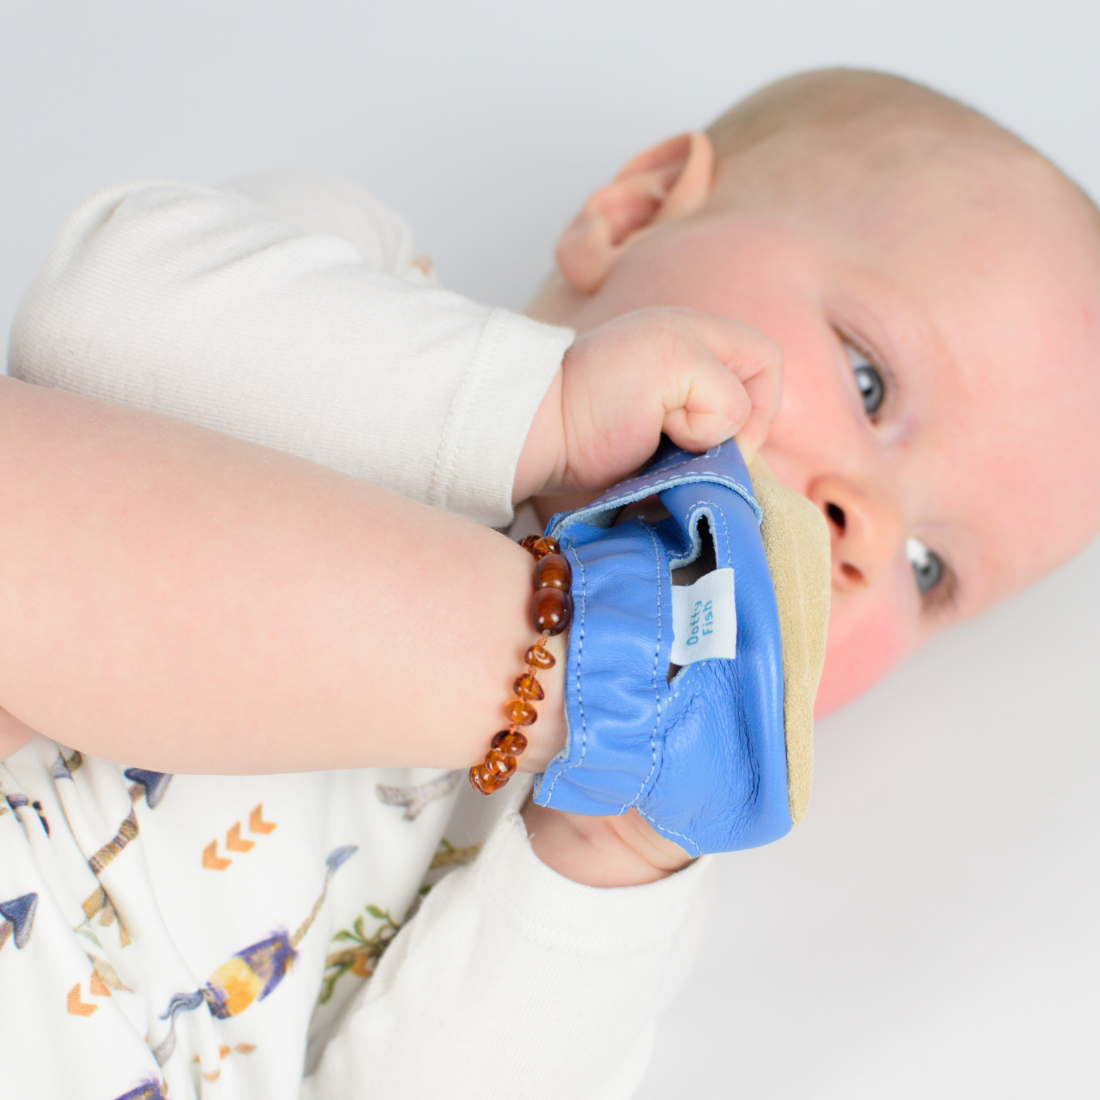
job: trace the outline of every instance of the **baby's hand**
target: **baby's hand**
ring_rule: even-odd
[[[643,885],[666,877],[688,864],[692,858],[685,850],[650,827],[634,809],[623,815],[596,817],[574,814],[539,806],[529,800],[523,811],[533,850],[542,862],[565,877],[586,885],[604,888]]]
[[[577,337],[538,410],[517,468],[512,501],[516,503],[531,496],[603,491],[640,467],[656,451],[662,432],[686,450],[703,451],[735,436],[746,461],[751,459],[765,439],[782,397],[782,353],[773,340],[740,322],[678,308],[652,308],[626,314]]]

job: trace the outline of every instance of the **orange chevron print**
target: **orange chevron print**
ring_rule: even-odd
[[[217,853],[217,841],[213,840],[203,851],[203,867],[207,869],[218,870],[224,870],[231,865],[232,860],[219,857]]]
[[[255,845],[256,842],[241,838],[241,824],[238,820],[227,832],[226,839],[226,848],[230,851],[243,853],[250,851]]]
[[[238,820],[227,830],[225,844],[226,850],[236,853],[246,853],[254,848],[256,842],[241,836],[242,826]],[[226,869],[232,865],[233,860],[219,855],[218,850],[218,842],[215,840],[210,842],[203,851],[203,868],[220,871]],[[263,803],[255,806],[249,816],[249,829],[253,834],[268,835],[277,828],[277,823],[263,820]]]
[[[67,998],[67,1009],[69,1014],[77,1016],[87,1017],[94,1013],[99,1006],[83,1002],[81,998],[81,988],[79,982],[69,991]]]
[[[225,1044],[219,1044],[219,1056],[224,1060],[234,1049],[243,1054],[250,1054],[256,1049],[256,1045],[251,1043],[244,1042],[240,1042],[233,1048]],[[193,1063],[201,1063],[201,1058],[197,1053],[193,1058]]]
[[[228,1057],[234,1049],[242,1054],[251,1054],[256,1048],[255,1044],[240,1042],[233,1048],[225,1044],[219,1044],[219,1055],[222,1060]],[[210,1071],[202,1071],[200,1055],[196,1054],[193,1059],[193,1063],[200,1064],[200,1071],[203,1079],[209,1082],[215,1082],[220,1076],[220,1067]]]

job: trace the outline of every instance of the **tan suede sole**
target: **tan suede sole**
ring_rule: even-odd
[[[825,517],[809,500],[775,480],[763,460],[757,457],[749,467],[755,496],[763,512],[762,535],[776,593],[783,649],[785,731],[790,815],[795,826],[805,817],[811,791],[813,763],[813,709],[824,660],[831,589],[830,540]]]

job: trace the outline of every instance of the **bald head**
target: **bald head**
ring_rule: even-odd
[[[955,367],[942,376],[946,410],[970,408],[962,428],[976,450],[1000,455],[1004,438],[1016,439],[1028,459],[1025,472],[1043,486],[1050,506],[1043,547],[1004,590],[1014,590],[1079,549],[1100,526],[1100,338],[1100,213],[1091,199],[1053,164],[1016,135],[970,107],[912,81],[884,73],[838,69],[799,74],[774,83],[735,105],[707,128],[718,162],[710,204],[710,213],[791,217],[826,237],[848,259],[873,255],[881,269],[909,286],[919,285],[918,270],[929,288],[955,287],[950,295],[967,306],[956,320]],[[988,358],[982,384],[964,399],[960,392],[969,368]],[[995,297],[980,296],[999,279],[1004,283]],[[1013,267],[1020,269],[1015,285],[1006,278]]]
[[[735,186],[740,199],[749,204],[791,202],[824,197],[839,190],[849,195],[855,190],[871,195],[913,168],[934,166],[960,154],[1003,159],[1050,180],[1092,225],[1100,249],[1100,212],[1085,192],[1027,143],[975,109],[922,85],[894,75],[864,70],[830,69],[797,74],[767,86],[734,105],[707,128],[725,183]]]
[[[1026,149],[1026,145],[987,117],[961,103],[924,86],[891,74],[863,70],[831,69],[798,74],[775,82],[740,101],[711,124],[707,131],[719,157],[733,156],[780,136],[810,138],[827,132],[835,137],[847,133],[862,137],[873,134],[879,144],[887,135],[900,139],[892,144],[901,145],[916,138],[933,143],[961,137],[1009,140]]]

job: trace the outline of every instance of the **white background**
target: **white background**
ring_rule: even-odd
[[[1046,152],[1095,195],[1100,194],[1100,6],[1093,0],[831,0],[688,0],[347,3],[227,0],[2,2],[0,17],[0,322],[6,330],[21,293],[65,214],[91,191],[124,179],[165,175],[210,182],[262,167],[300,166],[345,172],[408,215],[448,285],[489,301],[521,308],[547,266],[555,232],[585,195],[635,152],[663,136],[704,124],[734,99],[769,79],[803,68],[836,64],[880,67],[923,80],[988,112]],[[1100,740],[1096,710],[1100,547],[1015,601],[938,641],[864,699],[819,726],[815,796],[807,822],[781,845],[722,859],[717,914],[705,958],[663,1025],[642,1097],[847,1098],[1097,1097],[1100,1093],[1100,875],[1097,868]],[[1058,363],[1036,363],[1056,386]],[[1020,513],[1019,524],[1043,524],[1042,514]]]

